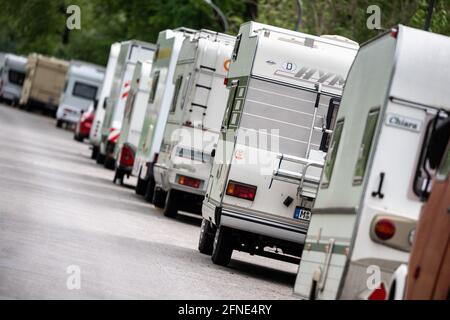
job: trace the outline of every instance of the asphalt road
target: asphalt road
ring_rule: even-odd
[[[90,158],[89,144],[73,141],[71,132],[55,128],[55,119],[0,105],[0,299],[292,299],[297,266],[282,262],[235,252],[231,264],[226,268],[213,265],[209,257],[201,254],[196,250],[199,232],[199,220],[191,217],[181,216],[175,220],[164,217],[161,211],[136,196],[132,187],[127,188],[112,184],[113,172],[95,164]],[[136,181],[130,180],[126,182],[133,186]]]

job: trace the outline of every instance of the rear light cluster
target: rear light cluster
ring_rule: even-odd
[[[125,144],[122,149],[122,150],[120,158],[120,164],[123,166],[128,167],[132,167],[134,163],[134,159],[135,155],[134,151],[130,146]]]
[[[257,187],[255,186],[250,185],[230,180],[228,183],[227,187],[226,192],[227,195],[252,201],[254,200],[257,189]]]
[[[381,240],[385,241],[390,239],[395,235],[396,229],[395,225],[391,220],[387,219],[381,219],[375,224],[374,229],[375,235]]]
[[[201,183],[201,180],[194,178],[189,177],[180,175],[179,177],[178,175],[178,182],[181,186],[182,185],[194,188],[199,188]]]

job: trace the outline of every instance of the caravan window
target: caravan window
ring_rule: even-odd
[[[205,163],[210,162],[210,155],[208,154],[203,153],[202,151],[191,149],[179,147],[176,151],[176,155],[179,157],[186,158],[191,160],[203,162]]]
[[[236,61],[238,54],[240,45],[242,38],[242,34],[239,34],[236,38],[235,45],[232,54],[232,61]]]
[[[353,185],[357,185],[361,184],[364,177],[365,172],[372,144],[375,131],[377,126],[379,115],[379,109],[369,111],[369,113],[366,122],[365,129],[362,140],[357,161],[354,175],[353,180]]]
[[[175,112],[178,98],[181,87],[182,82],[183,78],[182,76],[179,76],[176,81],[175,86],[172,102],[170,110],[171,113]]]
[[[153,78],[151,91],[149,101],[149,103],[153,103],[155,98],[158,85],[160,73],[159,69],[158,71],[155,72]]]
[[[325,163],[322,184],[322,188],[328,187],[332,174],[334,167],[339,146],[342,134],[344,123],[344,119],[342,119],[338,121],[337,120],[335,128],[334,133],[328,155]]]
[[[72,92],[73,96],[75,96],[90,100],[95,100],[97,93],[97,87],[95,86],[90,85],[78,82],[75,82],[75,84]]]
[[[17,85],[22,86],[25,78],[25,73],[13,70],[10,70],[8,76],[9,82]]]
[[[325,129],[333,131],[334,129],[334,124],[336,123],[336,119],[340,102],[340,99],[332,98],[330,101],[327,116],[326,115],[326,120]],[[330,140],[331,140],[331,134],[326,132],[322,134],[322,138],[319,149],[324,152],[328,152]]]

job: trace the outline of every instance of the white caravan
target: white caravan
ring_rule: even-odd
[[[87,110],[92,103],[97,104],[99,93],[103,82],[105,71],[103,67],[85,62],[72,60],[69,67],[66,77],[65,87],[60,99],[60,103],[56,115],[56,126],[60,127],[64,124],[74,124],[78,122],[83,112]]]
[[[421,200],[429,192],[435,165],[428,160],[427,148],[432,132],[448,119],[450,104],[448,97],[448,84],[450,80],[450,38],[444,36],[402,26],[376,38],[362,46],[349,73],[330,148],[323,173],[295,286],[295,292],[307,299],[386,299],[386,284],[397,267],[408,260],[417,220],[422,205]],[[441,148],[445,150],[446,142]]]
[[[149,98],[151,86],[151,80],[152,60],[146,61],[137,61],[133,77],[131,81],[130,90],[127,99],[121,128],[121,132],[117,143],[115,146],[115,158],[116,164],[115,175],[113,181],[119,180],[122,185],[123,181],[125,175],[129,177],[133,167],[136,149],[138,144],[143,124],[145,112]]]
[[[160,32],[158,37],[157,44],[158,48],[152,68],[152,87],[148,104],[145,114],[142,130],[135,158],[132,174],[138,177],[136,189],[136,193],[142,195],[146,195],[146,199],[151,202],[153,197],[154,183],[153,165],[160,148],[174,90],[173,77],[176,66],[179,53],[184,39],[192,36],[196,32],[194,30],[183,28],[172,30],[165,30]]]
[[[95,112],[95,117],[91,129],[89,138],[92,145],[92,154],[91,158],[96,160],[99,149],[101,138],[101,130],[106,108],[107,101],[110,95],[116,66],[120,50],[120,43],[113,43],[111,46],[108,61],[104,78],[100,95],[98,101],[98,105]]]
[[[26,72],[27,58],[11,54],[5,54],[2,66],[0,70],[0,99],[6,100],[12,104],[16,104],[19,102],[23,85],[25,78]]]
[[[121,46],[114,74],[110,97],[107,102],[101,133],[101,139],[99,151],[97,158],[99,163],[103,162],[106,168],[113,169],[115,165],[114,153],[115,143],[120,132],[125,106],[130,88],[131,81],[137,61],[152,60],[156,49],[156,45],[136,40],[121,42]]]
[[[211,166],[210,154],[218,138],[228,95],[228,90],[224,83],[236,37],[207,30],[200,30],[191,38],[185,38],[178,59],[173,79],[175,89],[158,158],[154,166],[155,188],[153,198],[153,203],[156,207],[164,208],[164,216],[174,217],[179,210],[195,213],[200,213],[201,205],[205,192]]]
[[[213,164],[203,206],[203,221],[199,241],[199,252],[212,255],[213,263],[224,265],[229,263],[233,250],[298,263],[308,228],[311,208],[313,204],[329,139],[346,77],[359,46],[353,41],[337,36],[327,36],[319,37],[252,22],[247,22],[240,27],[227,80],[230,93],[222,126],[223,130],[214,155]]]

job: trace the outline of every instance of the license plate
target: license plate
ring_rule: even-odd
[[[311,217],[311,211],[308,209],[301,207],[296,207],[294,214],[294,219],[298,219],[308,221],[310,221]]]

